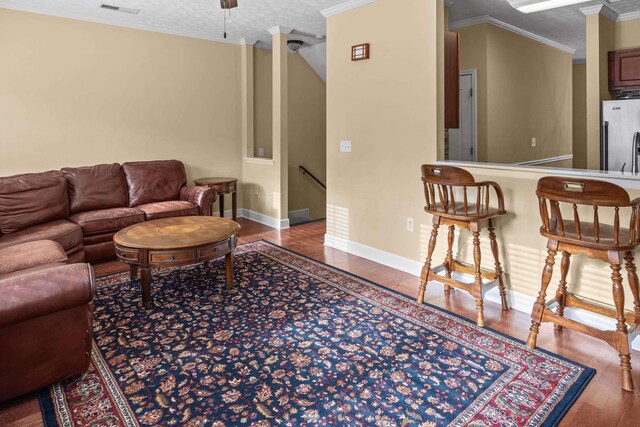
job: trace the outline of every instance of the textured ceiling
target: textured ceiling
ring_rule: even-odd
[[[0,0],[0,7],[65,17],[204,39],[221,41],[223,33],[223,13],[218,0]],[[450,24],[487,15],[576,50],[574,59],[585,59],[585,17],[579,10],[584,7],[605,4],[620,15],[640,12],[640,0],[620,0],[611,4],[605,0],[595,0],[583,3],[530,14],[524,14],[512,8],[506,0],[453,0],[449,17]],[[307,46],[323,41],[312,36],[325,34],[325,19],[319,11],[344,3],[346,0],[238,0],[239,6],[231,11],[231,18],[227,25],[228,42],[237,43],[242,39],[257,40],[257,47],[271,47],[271,36],[266,29],[278,26],[292,28],[307,35],[289,37],[302,38]],[[132,15],[99,8],[102,3],[141,10],[139,14]],[[397,0],[400,7],[403,0]]]
[[[212,40],[223,40],[223,16],[219,0],[31,0],[0,0],[0,8],[7,8],[84,20]],[[243,38],[257,40],[264,46],[271,44],[271,35],[266,30],[275,26],[282,26],[317,35],[325,35],[325,20],[320,11],[345,2],[345,0],[238,0],[239,6],[231,10],[231,20],[227,25],[228,42],[238,42]],[[139,14],[133,15],[99,8],[102,3],[141,10]]]
[[[506,0],[455,0],[450,8],[449,21],[451,23],[488,15],[492,17],[576,50],[574,59],[579,60],[585,58],[586,34],[586,18],[580,9],[586,7],[605,4],[611,9],[619,14],[631,13],[640,11],[640,0],[621,0],[617,2],[610,3],[605,0],[597,0],[529,14],[522,13],[511,7]]]

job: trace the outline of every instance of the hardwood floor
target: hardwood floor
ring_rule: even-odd
[[[567,329],[557,335],[549,324],[543,324],[538,340],[538,346],[596,369],[598,373],[562,421],[561,426],[640,426],[640,392],[625,392],[620,387],[619,359],[617,353],[605,343]],[[344,252],[323,246],[325,222],[315,222],[283,230],[277,230],[242,218],[237,221],[242,225],[239,244],[264,239],[414,297],[417,293],[419,283],[416,277]],[[0,404],[0,426],[27,427],[43,425],[37,398],[33,394]],[[530,323],[529,315],[513,310],[503,313],[499,304],[486,301],[485,306],[485,318],[487,326],[521,340],[526,340]],[[452,289],[450,297],[445,297],[441,285],[427,286],[426,301],[432,304],[460,314],[470,319],[475,320],[475,301],[466,293]],[[96,276],[127,270],[127,266],[116,261],[95,265]],[[636,390],[640,389],[640,352],[632,351],[633,377],[635,381]]]

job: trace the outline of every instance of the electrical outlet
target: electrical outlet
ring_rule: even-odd
[[[260,157],[264,157],[265,153],[264,149],[263,147],[259,147],[258,150],[258,156]]]
[[[414,219],[408,217],[407,220],[407,231],[413,232],[414,230]]]
[[[537,145],[537,139],[534,137],[535,138],[531,138],[531,147],[536,147]]]
[[[340,141],[340,152],[351,152],[351,141],[349,140],[344,140]]]

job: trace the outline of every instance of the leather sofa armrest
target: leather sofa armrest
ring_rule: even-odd
[[[202,216],[211,216],[211,205],[217,198],[217,192],[212,188],[204,186],[186,186],[181,189],[180,196],[181,200],[190,202],[199,206],[199,214]]]
[[[62,247],[56,242],[49,240],[39,240],[30,242],[16,244],[0,248],[0,276],[18,271],[53,263],[65,263],[69,260]]]
[[[0,280],[0,327],[12,325],[30,319],[36,318],[77,306],[89,304],[93,301],[95,279],[92,267],[88,264],[56,265],[49,267],[40,267],[24,271],[19,274],[13,274]]]

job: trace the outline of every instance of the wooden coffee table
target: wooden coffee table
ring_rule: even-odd
[[[183,265],[206,261],[225,255],[226,284],[229,289],[233,284],[233,260],[232,253],[237,243],[237,234],[241,226],[234,221],[223,218],[196,216],[186,216],[153,220],[129,226],[114,235],[115,252],[119,260],[130,265],[131,280],[136,280],[140,269],[140,282],[143,306],[149,308],[151,304],[151,268],[155,267]]]

